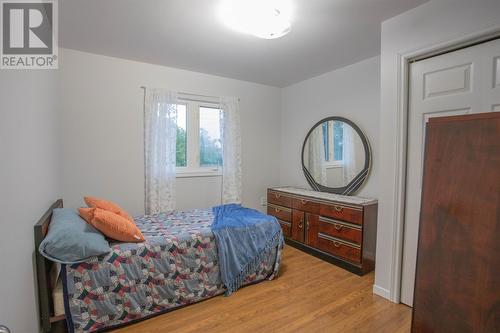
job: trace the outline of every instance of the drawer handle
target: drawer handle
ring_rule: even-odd
[[[340,246],[340,243],[336,241],[333,241],[333,245],[337,248],[341,247]]]
[[[303,227],[303,223],[304,222],[300,221],[298,227],[300,229],[304,228]]]
[[[281,211],[280,210],[279,208],[275,208],[275,212],[277,213]]]
[[[279,194],[275,194],[275,198],[278,199],[282,196]]]
[[[334,228],[338,231],[342,230],[343,226],[342,225],[334,224]]]
[[[334,206],[335,211],[340,212],[342,212],[343,208],[339,206]]]
[[[303,205],[307,204],[308,201],[303,199],[300,200],[300,201]]]

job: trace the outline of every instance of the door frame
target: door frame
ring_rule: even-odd
[[[396,170],[395,178],[396,182],[395,193],[395,209],[392,213],[394,217],[395,225],[393,229],[392,242],[393,246],[391,272],[391,288],[389,297],[392,302],[400,303],[401,297],[404,234],[405,214],[406,184],[407,143],[408,129],[409,103],[409,67],[412,62],[451,52],[495,39],[500,38],[500,24],[491,28],[434,45],[409,52],[397,55],[398,69],[398,82],[397,99],[398,101],[396,137]]]

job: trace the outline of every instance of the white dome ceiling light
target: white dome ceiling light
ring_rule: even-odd
[[[292,8],[289,0],[222,0],[219,9],[219,15],[222,21],[229,27],[237,31],[248,34],[267,39],[273,39],[281,37],[287,34],[291,29],[291,24]]]

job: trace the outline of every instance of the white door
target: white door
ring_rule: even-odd
[[[404,240],[401,291],[401,302],[412,307],[413,297],[419,220],[425,135],[425,124],[429,118],[435,117],[496,111],[500,111],[500,38],[492,41],[427,59],[410,64],[409,83],[409,109],[406,198]]]

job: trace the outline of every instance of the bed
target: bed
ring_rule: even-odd
[[[145,243],[111,243],[111,252],[105,255],[93,258],[83,263],[57,266],[37,253],[36,257],[41,320],[44,332],[50,332],[53,323],[65,320],[70,332],[96,332],[148,318],[224,293],[225,289],[221,279],[214,234],[210,227],[214,218],[212,210],[197,210],[137,217],[135,222],[146,238]],[[281,250],[281,244],[259,259],[256,269],[246,274],[243,285],[251,284],[275,277],[279,269]],[[62,200],[57,200],[35,226],[35,243],[36,249],[47,233],[53,208],[62,207]],[[52,277],[60,275],[58,280]]]

